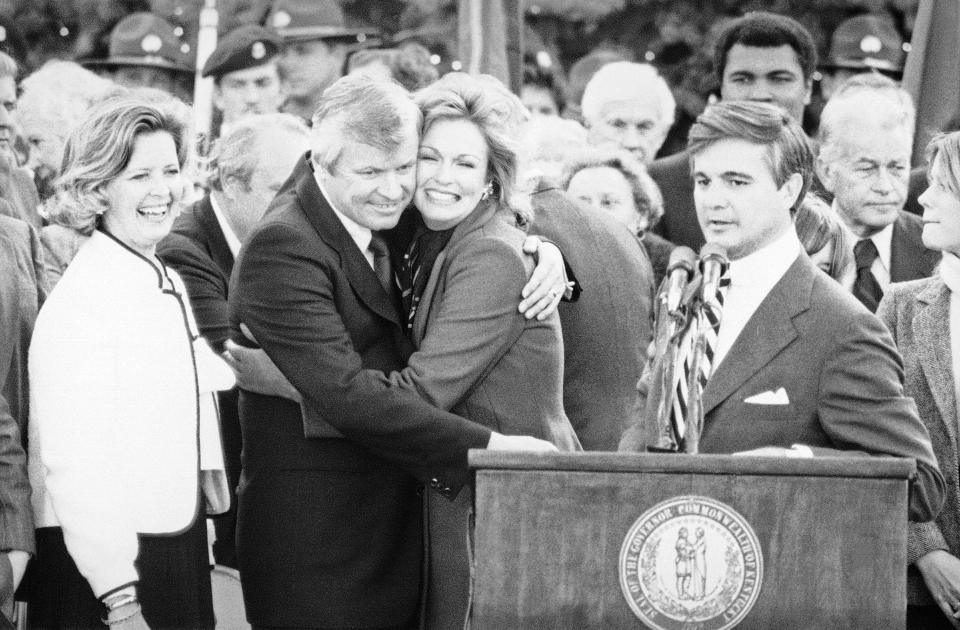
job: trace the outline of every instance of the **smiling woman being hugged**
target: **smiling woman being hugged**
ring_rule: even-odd
[[[518,189],[516,140],[525,112],[518,99],[493,77],[450,73],[414,95],[423,117],[417,163],[414,203],[418,212],[406,213],[392,236],[406,232],[406,245],[396,248],[395,267],[402,296],[405,329],[417,349],[403,371],[391,373],[391,379],[431,403],[492,429],[496,435],[531,436],[551,443],[561,451],[579,450],[580,444],[562,406],[563,345],[557,312],[544,319],[524,317],[518,310],[521,291],[533,271],[533,259],[522,253],[529,208],[525,193]],[[453,500],[448,490],[437,487],[427,498],[429,548],[425,628],[462,628],[469,609],[470,566],[467,542],[472,498],[467,488]]]
[[[170,230],[186,188],[181,171],[188,143],[185,124],[166,109],[131,97],[116,97],[93,108],[67,141],[62,172],[49,205],[50,219],[89,235],[39,313],[30,349],[31,414],[29,432],[29,464],[38,541],[30,606],[30,627],[98,627],[104,623],[119,628],[171,627],[212,628],[213,624],[204,514],[226,510],[228,498],[213,392],[233,386],[233,372],[199,336],[181,279],[155,256],[156,245]]]

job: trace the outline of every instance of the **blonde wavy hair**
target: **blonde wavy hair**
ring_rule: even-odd
[[[434,83],[415,93],[414,98],[423,115],[421,138],[437,120],[466,120],[476,125],[487,144],[489,156],[487,167],[493,186],[493,196],[503,207],[507,207],[516,214],[521,225],[527,226],[533,218],[528,193],[521,189],[519,178],[519,141],[522,129],[529,116],[521,101],[496,78],[489,75],[472,75],[454,71],[445,75]]]
[[[126,167],[133,152],[136,139],[140,134],[162,132],[169,133],[174,142],[181,168],[186,158],[188,138],[187,121],[177,114],[177,108],[167,103],[157,104],[129,94],[107,98],[91,108],[69,137],[65,147],[60,177],[54,182],[54,194],[47,202],[44,213],[50,221],[73,229],[89,236],[97,226],[101,215],[110,208],[106,188]]]

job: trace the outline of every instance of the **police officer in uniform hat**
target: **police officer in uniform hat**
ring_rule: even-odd
[[[266,25],[277,30],[282,37],[285,47],[279,62],[284,91],[286,95],[283,111],[296,115],[309,123],[321,95],[326,88],[343,75],[346,58],[354,50],[379,44],[376,28],[348,27],[342,10],[336,0],[276,0],[268,16]]]
[[[890,20],[875,14],[865,14],[850,18],[840,23],[832,35],[830,49],[825,61],[820,65],[821,79],[820,84],[822,97],[827,100],[841,83],[854,74],[873,71],[882,73],[898,81],[902,75],[905,52],[902,38]]]
[[[125,17],[117,23],[110,35],[109,54],[106,59],[82,61],[82,65],[108,77],[124,87],[150,87],[164,90],[184,100],[190,100],[190,82],[193,72],[189,45],[181,41],[174,31],[174,27],[165,20],[149,12],[136,12]]]
[[[213,101],[222,114],[223,125],[227,126],[248,115],[273,113],[279,111],[283,99],[277,62],[284,46],[278,34],[271,30],[257,25],[245,25],[235,29],[221,39],[202,69],[202,77],[213,77],[215,85]]]

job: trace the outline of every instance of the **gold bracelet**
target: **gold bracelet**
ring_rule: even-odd
[[[117,625],[135,617],[136,616],[141,613],[141,608],[138,602],[132,602],[137,604],[136,610],[127,616],[112,620],[108,618],[102,618],[101,621],[108,626]]]
[[[136,593],[122,593],[118,594],[112,595],[103,600],[104,606],[110,611],[128,604],[133,603],[138,601]]]

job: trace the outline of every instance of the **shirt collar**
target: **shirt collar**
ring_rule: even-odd
[[[240,241],[230,226],[217,201],[215,195],[211,193],[209,199],[215,216],[227,243],[229,249],[235,260],[238,256],[241,245]]]
[[[869,237],[874,243],[878,252],[878,259],[881,263],[884,269],[889,271],[891,263],[892,238],[893,224],[891,223],[876,233]],[[849,237],[848,240],[851,244],[851,248],[862,239],[853,232],[842,217],[837,207],[836,199],[833,201],[832,207],[834,214]]]
[[[313,175],[321,193],[334,213],[341,222],[362,253],[366,252],[370,244],[372,237],[372,231],[368,228],[358,223],[338,210],[332,202],[323,185],[315,169]]]
[[[953,295],[960,295],[960,259],[956,255],[949,252],[944,252],[939,269],[939,273],[943,281],[948,287]]]
[[[749,255],[737,260],[731,261],[728,274],[731,280],[731,289],[735,286],[739,289],[748,288],[765,292],[779,281],[796,259],[801,251],[801,246],[795,230],[791,227],[782,235],[770,243]]]

